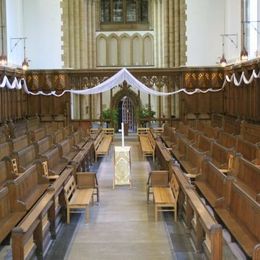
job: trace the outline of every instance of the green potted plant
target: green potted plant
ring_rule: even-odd
[[[151,121],[154,117],[154,116],[156,113],[156,112],[152,110],[147,107],[141,107],[139,111],[139,118],[141,122],[141,124],[144,128],[146,126],[147,122]]]
[[[109,124],[115,125],[117,123],[118,117],[118,112],[117,110],[108,108],[108,109],[103,110],[101,115],[102,117],[102,121],[105,121],[106,122],[106,126],[107,128]]]

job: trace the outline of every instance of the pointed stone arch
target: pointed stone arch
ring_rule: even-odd
[[[117,109],[120,102],[123,98],[123,97],[127,96],[132,102],[134,107],[134,112],[135,116],[134,121],[135,119],[135,124],[138,125],[139,123],[139,121],[138,112],[141,106],[141,101],[139,96],[133,91],[128,87],[126,82],[123,83],[125,83],[122,89],[119,91],[112,97],[111,102],[111,108],[113,109]]]

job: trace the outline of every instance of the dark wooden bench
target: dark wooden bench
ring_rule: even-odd
[[[260,168],[248,161],[242,157],[236,157],[234,160],[234,167],[231,173],[232,175],[236,177],[236,181],[239,186],[249,195],[259,203],[260,203]]]
[[[60,173],[64,170],[68,163],[68,160],[62,157],[62,153],[58,147],[55,147],[44,154],[41,159],[43,161],[47,161],[48,165],[48,168],[50,175],[60,175]]]
[[[164,132],[161,134],[161,138],[168,148],[172,147],[172,145],[176,145],[177,144],[176,129],[176,128],[168,126],[166,126],[165,128],[164,126]]]
[[[15,178],[15,175],[10,171],[10,167],[9,167],[7,162],[5,159],[4,161],[0,161],[0,188],[6,185],[7,181]]]
[[[181,136],[178,136],[177,143],[177,145],[173,145],[172,148],[172,152],[175,158],[179,161],[183,158],[186,152],[187,140]]]
[[[165,212],[165,211],[169,212],[174,212],[174,220],[177,221],[177,206],[179,191],[179,185],[174,174],[172,174],[168,187],[157,186],[153,187],[153,195],[155,206],[155,220],[157,221],[158,216],[158,212]]]
[[[225,116],[223,122],[223,129],[224,131],[235,135],[239,135],[240,133],[240,127],[241,121],[239,119],[232,117]]]
[[[61,151],[62,155],[62,157],[66,159],[69,162],[76,156],[79,151],[79,149],[74,146],[73,145],[73,138],[69,137],[68,138],[57,144],[57,145]]]
[[[1,143],[0,146],[0,160],[3,160],[4,157],[10,157],[12,153],[12,143],[10,142],[4,142],[6,143]]]
[[[88,142],[89,138],[90,137],[86,137],[83,135],[83,131],[82,129],[78,129],[78,130],[72,133],[72,137],[74,141],[74,145],[80,149],[83,148],[84,145]]]
[[[4,240],[15,226],[22,218],[25,215],[26,211],[25,209],[22,209],[21,204],[16,196],[16,194],[11,192],[8,188],[9,187],[3,187],[1,188],[0,189],[0,238],[0,243]],[[16,203],[11,203],[14,202]]]
[[[178,207],[178,211],[182,213],[184,218],[185,223],[189,230],[196,249],[199,252],[203,251],[208,259],[217,260],[222,259],[222,228],[212,216],[204,205],[195,189],[190,184],[179,167],[172,164],[169,169],[169,172],[171,168],[175,174],[180,187],[179,200]]]
[[[235,151],[242,154],[244,158],[248,160],[248,161],[252,161],[256,159],[257,153],[257,149],[258,149],[257,145],[249,142],[245,140],[238,136],[236,144]]]
[[[33,165],[29,168],[25,171],[25,172],[15,179],[8,182],[8,187],[10,191],[11,192],[16,194],[16,199],[23,205],[21,209],[24,210],[29,210],[39,198],[46,190],[49,184],[49,183],[48,179],[41,175],[40,171],[38,170],[38,166],[34,165]],[[12,204],[11,202],[12,207],[17,208],[18,204],[17,201],[12,199]]]
[[[23,149],[24,148],[25,148],[30,145],[30,139],[28,135],[26,134],[27,135],[23,135],[19,137],[15,138],[11,140],[12,144],[13,152],[18,152],[18,151]]]
[[[203,195],[213,208],[220,205],[225,202],[224,201],[224,197],[226,196],[225,191],[226,193],[226,185],[231,185],[229,184],[232,180],[232,178],[227,176],[223,173],[213,164],[209,160],[205,160],[202,164],[202,168],[201,175],[196,178],[195,184],[198,189]]]
[[[167,148],[163,142],[159,139],[157,140],[156,141],[155,154],[156,160],[160,166],[161,169],[168,169],[169,165],[169,162],[173,159],[171,153],[170,154],[171,148]]]
[[[35,143],[37,149],[37,153],[40,155],[45,155],[43,154],[50,150],[54,148],[55,146],[54,147],[52,136],[48,136],[44,137],[44,138],[40,140]]]
[[[211,146],[212,142],[214,142],[214,139],[208,137],[202,134],[200,134],[197,139],[197,142],[193,144],[194,148],[195,146],[197,150],[201,152],[206,152],[207,156],[208,155],[210,154]]]
[[[257,144],[255,143],[260,143],[260,128],[259,124],[254,124],[248,123],[244,121],[242,121],[241,126],[240,134],[243,139],[252,143]]]
[[[37,128],[33,130],[32,130],[29,132],[31,141],[34,142],[36,142],[46,137],[47,135],[47,131],[45,127],[39,127],[41,128]]]
[[[13,259],[29,259],[37,257],[39,259],[45,259],[46,253],[49,247],[52,240],[56,238],[57,233],[60,227],[62,212],[61,208],[65,206],[62,204],[63,188],[64,184],[68,178],[72,173],[72,169],[71,167],[64,170],[62,174],[48,189],[43,195],[36,203],[33,208],[29,211],[23,219],[12,231],[12,253]]]
[[[181,158],[180,160],[181,164],[187,173],[191,176],[197,177],[200,174],[201,170],[201,165],[204,158],[205,160],[207,153],[205,152],[201,152],[199,151],[194,147],[190,144],[186,144],[185,153]]]
[[[227,148],[235,148],[236,144],[236,136],[232,134],[222,131],[219,134],[219,136],[217,140],[218,143],[223,146]]]
[[[198,122],[197,124],[197,128],[201,133],[202,131],[203,135],[207,136],[209,138],[217,139],[220,131],[220,128],[218,127],[214,127],[209,125],[202,122]]]
[[[8,124],[10,131],[11,138],[18,138],[19,136],[26,135],[28,132],[27,126],[27,122],[26,119],[21,119],[23,120],[19,120],[15,122],[11,121]]]
[[[24,172],[27,169],[33,164],[35,163],[38,158],[37,150],[35,145],[33,144],[27,147],[20,150],[12,155],[12,157],[16,159],[18,164],[19,172],[20,173]]]
[[[93,142],[90,140],[84,145],[73,159],[72,158],[71,165],[75,166],[75,169],[78,171],[88,171],[90,166],[93,162],[95,159],[95,154]]]
[[[29,130],[33,130],[39,128],[41,125],[40,119],[38,115],[36,115],[28,117],[26,121],[27,125],[27,129]]]
[[[9,141],[10,137],[10,131],[7,124],[3,124],[5,125],[0,126],[0,144],[4,143],[5,142]]]
[[[243,190],[236,183],[232,182],[228,187],[227,196],[223,199],[225,199],[223,206],[216,207],[215,209],[218,215],[242,248],[246,254],[254,260],[260,259],[260,243],[259,245],[260,237],[260,208],[259,204],[254,200]]]
[[[234,154],[234,150],[232,149],[227,148],[215,142],[213,142],[211,146],[210,156],[212,160],[213,163],[219,168],[225,170],[229,170],[230,159]]]

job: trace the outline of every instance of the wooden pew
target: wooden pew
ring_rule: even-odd
[[[213,127],[217,127],[222,128],[223,126],[223,124],[224,116],[220,114],[212,114],[211,123],[211,124]]]
[[[53,175],[60,175],[63,170],[64,170],[68,163],[68,160],[62,157],[62,153],[58,147],[55,147],[44,154],[41,159],[43,161],[47,161],[48,165],[48,169],[50,174]]]
[[[241,126],[240,134],[242,138],[243,139],[254,144],[259,143],[260,143],[260,126],[259,124],[255,124],[247,123],[246,121],[242,121]]]
[[[54,144],[56,144],[64,140],[65,136],[64,138],[64,132],[62,128],[61,128],[57,130],[52,134]]]
[[[88,171],[91,164],[94,162],[95,158],[95,154],[93,142],[91,141],[92,140],[88,141],[71,161],[71,165],[73,165],[77,171]]]
[[[236,157],[234,160],[234,167],[231,173],[232,175],[236,177],[236,183],[250,196],[259,203],[260,203],[260,168],[240,156],[241,157]]]
[[[0,144],[4,143],[5,142],[9,141],[10,137],[10,131],[8,127],[9,126],[5,124],[1,126],[0,127]]]
[[[4,142],[6,143],[1,143],[0,146],[0,160],[3,160],[5,156],[6,157],[10,157],[12,153],[12,143],[10,142]]]
[[[227,132],[231,134],[238,135],[240,134],[240,127],[241,121],[239,119],[231,117],[225,116],[224,118],[223,125],[223,129],[226,133]]]
[[[35,145],[33,144],[27,147],[20,150],[12,155],[12,157],[16,159],[18,164],[19,172],[20,173],[24,172],[27,169],[33,164],[35,163],[38,158],[37,150]]]
[[[202,162],[206,157],[207,153],[198,151],[197,149],[190,144],[186,143],[185,153],[184,155],[180,160],[181,164],[185,170],[189,175],[189,176],[193,176],[194,178],[200,175]]]
[[[150,131],[146,134],[143,134],[139,135],[139,138],[141,149],[142,152],[144,157],[151,156],[152,156],[154,162],[155,156],[155,141]]]
[[[27,122],[24,118],[23,120],[19,120],[14,123],[13,121],[10,121],[8,125],[9,126],[11,138],[18,138],[19,136],[26,135],[28,132],[27,126]]]
[[[16,196],[16,194],[11,192],[8,188],[9,187],[4,187],[0,188],[0,239],[0,243],[4,240],[15,226],[22,218],[25,214],[26,212],[23,208],[20,201],[19,200]],[[16,202],[14,206],[12,202],[11,203],[12,200]]]
[[[178,136],[177,143],[176,147],[174,144],[172,147],[172,153],[175,158],[179,161],[183,158],[186,152],[187,140],[181,136]]]
[[[169,162],[173,159],[171,154],[170,153],[171,148],[167,148],[163,142],[159,139],[157,141],[156,139],[155,156],[157,161],[161,168],[162,169],[168,169]]]
[[[235,155],[233,149],[226,148],[223,146],[215,142],[213,142],[211,146],[210,156],[212,160],[213,164],[214,164],[219,168],[225,170],[229,170],[229,164],[231,156]]]
[[[26,126],[28,131],[32,131],[37,129],[41,127],[41,124],[39,116],[35,115],[37,116],[32,116],[28,118],[27,118],[26,122]]]
[[[159,211],[163,212],[167,211],[168,212],[174,212],[174,217],[175,223],[177,220],[177,206],[179,191],[179,185],[176,179],[176,175],[175,177],[174,173],[171,177],[171,179],[168,187],[153,187],[153,194],[155,206],[155,221],[157,221],[158,213]]]
[[[9,166],[8,168],[8,164],[6,160],[2,160],[4,161],[0,161],[0,188],[1,188],[6,185],[7,181],[15,178],[16,176],[11,172]]]
[[[180,187],[179,201],[178,206],[178,211],[184,215],[184,219],[186,226],[190,229],[191,235],[195,245],[197,252],[205,251],[204,252],[209,259],[218,260],[222,259],[222,228],[210,214],[200,199],[195,189],[191,186],[181,170],[177,165],[171,164],[168,171],[172,171],[174,175],[175,174]]]
[[[13,149],[13,152],[18,152],[18,151],[23,149],[24,148],[25,148],[30,145],[30,139],[28,135],[26,134],[27,135],[23,135],[19,137],[15,138],[11,140]]]
[[[243,157],[249,161],[252,161],[256,159],[257,153],[257,145],[244,140],[240,137],[238,137],[237,140],[236,144],[235,151],[242,154]]]
[[[259,219],[260,211],[260,205],[243,191],[236,183],[232,182],[227,187],[226,197],[224,197],[224,203],[215,209],[218,215],[231,233],[240,245],[246,254],[254,260],[259,259],[260,257],[260,217]]]
[[[202,122],[198,122],[197,127],[198,130],[203,133],[203,135],[207,136],[209,138],[217,139],[220,131],[220,128],[216,127],[213,127]]]
[[[47,188],[49,183],[48,179],[41,175],[40,170],[39,172],[38,166],[34,165],[33,165],[29,168],[25,171],[25,172],[15,179],[11,181],[8,182],[8,187],[10,191],[12,194],[16,194],[16,198],[21,204],[22,202],[22,210],[29,210],[39,198],[45,191]],[[16,208],[18,205],[17,201],[12,198],[11,199],[11,203],[12,207]]]
[[[46,137],[40,140],[35,143],[37,149],[37,153],[40,155],[43,155],[48,151],[54,148],[55,146],[54,147],[52,136],[46,136]]]
[[[75,147],[73,147],[73,138],[68,138],[57,144],[57,145],[61,151],[62,157],[64,158],[69,162],[76,156],[79,151],[79,149]]]
[[[82,132],[83,130],[81,129],[76,130],[78,131],[73,132],[71,136],[72,136],[74,145],[75,146],[80,149],[87,143],[89,139],[88,137],[84,137]]]
[[[172,145],[176,145],[177,143],[176,130],[175,132],[176,128],[172,127],[166,125],[164,128],[164,130],[162,134],[161,133],[161,138],[162,140],[169,149]]]
[[[34,142],[36,142],[46,137],[47,135],[47,131],[45,127],[42,127],[32,130],[29,132],[31,141]]]
[[[186,125],[182,122],[180,122],[177,129],[176,130],[177,133],[183,135],[187,136],[188,134],[188,129],[191,127],[188,125]]]
[[[208,156],[210,154],[211,146],[212,142],[214,142],[214,139],[212,139],[202,134],[198,136],[197,141],[197,142],[192,145],[197,149],[197,150],[201,152],[205,152]]]
[[[71,167],[65,169],[56,181],[54,182],[37,202],[34,206],[26,215],[16,228],[14,228],[12,232],[12,253],[14,259],[29,259],[35,256],[39,259],[44,259],[47,251],[49,247],[51,239],[55,239],[58,231],[60,227],[61,219],[61,209],[64,205],[61,203],[62,199],[63,188],[64,184],[68,178],[72,173],[73,169]]]
[[[224,197],[227,195],[225,193],[227,189],[226,190],[226,185],[230,185],[229,182],[231,182],[233,178],[227,176],[218,169],[213,163],[208,160],[204,160],[202,164],[202,168],[201,175],[196,178],[195,184],[198,189],[203,195],[213,208],[214,207],[221,205],[224,201]]]
[[[235,148],[236,144],[236,136],[235,136],[232,134],[222,131],[219,134],[219,136],[217,140],[218,143],[223,146],[227,148]]]

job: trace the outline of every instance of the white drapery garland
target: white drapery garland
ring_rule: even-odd
[[[199,93],[218,92],[223,90],[227,82],[233,82],[236,86],[240,86],[242,83],[249,84],[256,78],[260,78],[260,72],[257,74],[254,69],[249,79],[246,78],[243,71],[240,78],[238,81],[234,73],[229,77],[226,75],[225,79],[221,88],[217,89],[213,89],[211,88],[204,90],[196,88],[196,89],[192,91],[187,91],[184,87],[178,90],[173,92],[160,92],[149,88],[137,79],[125,68],[123,68],[118,72],[114,75],[100,84],[92,88],[80,90],[65,90],[61,93],[57,95],[56,91],[52,91],[48,93],[44,93],[43,91],[33,92],[29,91],[24,77],[19,80],[15,77],[11,85],[6,75],[0,85],[0,89],[6,87],[9,89],[23,89],[27,94],[34,95],[39,95],[52,96],[60,97],[66,93],[69,93],[83,95],[98,94],[109,90],[121,84],[125,81],[130,85],[135,88],[142,92],[153,95],[158,96],[165,96],[174,95],[183,92],[189,95],[194,95],[192,94]]]

